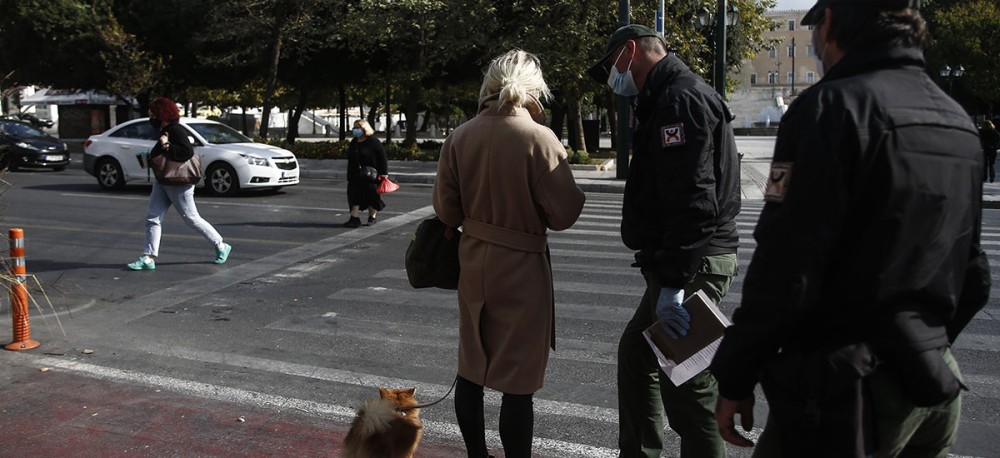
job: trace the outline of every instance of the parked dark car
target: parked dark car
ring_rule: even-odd
[[[47,128],[51,128],[55,125],[52,120],[44,118],[40,118],[30,113],[20,113],[18,114],[12,114],[0,117],[0,119],[18,120],[21,121],[26,122],[39,129]]]
[[[70,159],[66,144],[25,122],[2,119],[0,123],[0,168],[15,170],[22,167],[51,168],[57,171],[63,170],[68,166]]]

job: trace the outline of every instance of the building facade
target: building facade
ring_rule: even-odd
[[[737,116],[737,124],[745,127],[767,125],[776,125],[791,99],[804,89],[818,81],[821,77],[816,64],[816,54],[821,51],[814,48],[812,41],[812,26],[803,26],[799,23],[807,11],[803,10],[768,11],[765,16],[773,22],[771,28],[763,33],[762,38],[774,45],[759,52],[755,58],[744,60],[741,71],[729,75],[737,87],[728,95],[734,112]]]

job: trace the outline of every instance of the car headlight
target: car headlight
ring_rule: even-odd
[[[269,165],[267,159],[259,157],[247,155],[248,154],[240,154],[246,160],[249,165],[261,166],[265,167]]]
[[[25,142],[19,142],[15,145],[21,148],[32,150],[39,150],[39,148]]]

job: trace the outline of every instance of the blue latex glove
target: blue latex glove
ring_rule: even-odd
[[[675,338],[686,335],[690,325],[690,316],[687,310],[683,306],[684,290],[670,287],[662,287],[656,305],[656,315],[668,336]]]

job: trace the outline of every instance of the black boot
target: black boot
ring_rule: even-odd
[[[377,222],[377,221],[376,217],[373,217],[369,216],[367,224],[369,226],[375,225]]]
[[[348,221],[343,224],[344,227],[349,228],[356,228],[360,227],[361,223],[360,218],[358,217],[351,217]]]

